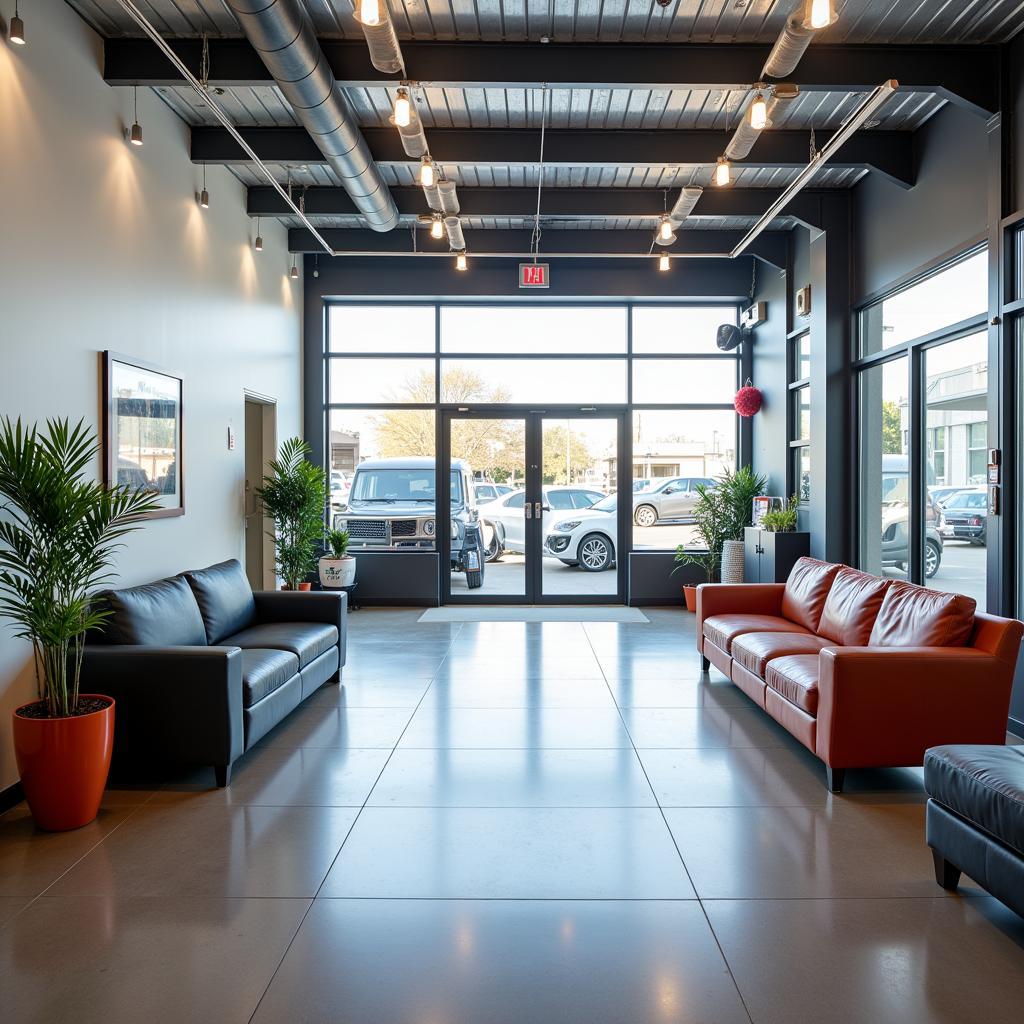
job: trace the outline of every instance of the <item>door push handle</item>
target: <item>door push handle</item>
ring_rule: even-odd
[[[525,502],[525,519],[532,519],[532,512],[533,506],[531,502]]]
[[[537,520],[542,518],[542,502],[538,501],[536,503],[535,501],[534,516]]]

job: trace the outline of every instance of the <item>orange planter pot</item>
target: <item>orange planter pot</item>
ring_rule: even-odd
[[[20,716],[17,709],[13,715],[13,734],[16,759],[25,796],[37,825],[47,831],[64,831],[83,827],[96,817],[108,776],[112,752],[115,707],[113,699],[94,694],[81,694],[80,698],[94,698],[110,701],[106,708],[85,715],[54,719],[28,718]]]
[[[685,604],[687,611],[692,612],[696,612],[697,596],[697,586],[692,586],[684,585],[683,589]]]

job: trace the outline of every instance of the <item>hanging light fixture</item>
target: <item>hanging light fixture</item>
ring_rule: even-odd
[[[808,0],[807,9],[804,22],[805,27],[814,30],[826,28],[837,21],[832,0]]]
[[[671,268],[670,256],[666,253],[662,253],[659,258],[659,271],[664,272],[669,271]]]
[[[468,265],[466,253],[463,251],[456,254],[456,263],[455,267],[457,271],[465,271],[468,269]]]
[[[730,163],[726,157],[719,157],[715,168],[714,179],[716,186],[722,187],[729,186],[731,179],[731,167]]]
[[[399,87],[393,110],[393,116],[394,124],[400,128],[407,127],[411,124],[412,116],[411,102],[407,90]]]
[[[422,187],[429,188],[435,186],[435,170],[429,155],[425,155],[421,160],[419,180]]]
[[[673,229],[672,223],[668,214],[664,213],[661,217],[659,223],[656,238],[657,245],[670,245],[674,243],[677,237]]]
[[[290,275],[291,279],[296,280],[299,278],[299,272],[296,261],[296,257],[293,253],[292,264],[290,271]]]
[[[381,15],[380,0],[359,0],[358,13],[358,21],[369,26],[375,26],[381,23]]]
[[[254,250],[257,252],[263,252],[263,240],[260,233],[260,219],[258,216],[257,221],[257,235],[254,244]]]
[[[756,131],[760,131],[766,128],[768,123],[767,108],[767,102],[763,93],[759,90],[756,94],[750,108],[749,115],[750,127]]]
[[[138,120],[137,93],[137,85],[133,89],[134,115],[134,120],[130,130],[129,140],[132,145],[140,147],[143,145],[143,134],[141,126]]]
[[[25,36],[25,32],[23,20],[19,16],[17,0],[16,0],[14,14],[9,24],[9,38],[10,42],[18,45],[25,45],[26,41]]]
[[[440,214],[434,214],[431,221],[430,234],[432,239],[439,240],[444,237],[444,224],[443,219]]]
[[[209,193],[206,187],[206,168],[204,163],[203,170],[203,186],[199,198],[199,204],[201,208],[205,209],[209,208],[210,202]]]

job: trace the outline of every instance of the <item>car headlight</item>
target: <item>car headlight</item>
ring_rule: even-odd
[[[562,522],[555,525],[554,530],[561,532],[570,532],[581,525],[581,520],[571,520]]]
[[[333,523],[333,528],[337,530],[346,531],[348,526],[347,520],[341,518],[335,517]]]
[[[428,536],[434,536],[436,525],[434,519],[427,519],[423,524],[423,533]]]

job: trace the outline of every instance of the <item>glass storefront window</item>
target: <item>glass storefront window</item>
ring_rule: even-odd
[[[793,382],[810,378],[810,353],[811,341],[809,332],[806,332],[793,340]]]
[[[435,362],[433,358],[331,358],[329,362],[329,401],[334,404],[379,403],[404,404],[431,404],[435,402]]]
[[[442,403],[577,403],[583,405],[624,404],[627,398],[626,359],[575,360],[571,359],[463,359],[443,359],[441,365]]]
[[[441,307],[440,318],[441,352],[448,354],[493,353],[500,354],[625,354],[627,350],[627,308],[623,306],[592,307],[578,306],[492,306],[452,305]]]
[[[723,404],[732,402],[737,387],[738,359],[693,360],[645,359],[633,361],[633,401],[638,404]]]
[[[327,308],[329,351],[335,353],[355,352],[370,353],[433,353],[435,349],[435,309],[433,305],[419,306],[379,305],[332,305]]]
[[[810,386],[806,386],[793,391],[792,398],[794,405],[794,435],[793,440],[810,440]]]
[[[716,333],[720,324],[737,324],[736,308],[732,307],[710,306],[643,306],[632,309],[632,351],[638,354],[712,354],[716,352]]]

